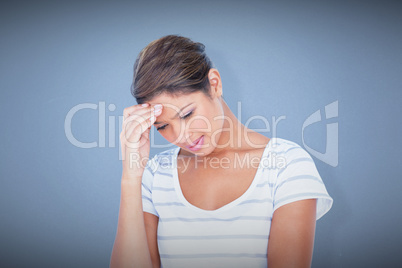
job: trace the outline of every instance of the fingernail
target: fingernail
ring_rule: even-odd
[[[148,105],[148,103],[145,103],[140,106],[144,107],[147,107]]]
[[[154,107],[155,110],[161,109],[163,106],[160,104],[156,104]]]

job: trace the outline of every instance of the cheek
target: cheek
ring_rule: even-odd
[[[161,134],[168,142],[173,143],[175,142],[173,141],[175,141],[177,137],[175,135],[173,131],[172,133],[169,129],[169,131],[165,131],[162,133]]]
[[[184,133],[184,126],[176,125],[175,126],[169,125],[166,129],[160,132],[159,132],[162,136],[164,138],[169,142],[173,144],[175,144],[179,142],[180,137],[183,137]]]
[[[208,132],[212,130],[213,126],[213,120],[206,116],[199,116],[199,115],[192,118],[187,122],[186,127],[186,128],[195,132]]]

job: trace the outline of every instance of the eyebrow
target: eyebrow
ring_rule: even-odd
[[[176,118],[182,110],[194,103],[194,102],[191,103],[181,108],[177,114],[173,117],[170,119],[172,120]],[[161,122],[155,121],[154,124],[161,124]]]

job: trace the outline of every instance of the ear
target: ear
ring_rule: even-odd
[[[210,85],[210,92],[213,97],[220,97],[222,94],[222,84],[219,72],[217,69],[213,68],[211,68],[208,74],[209,81]]]

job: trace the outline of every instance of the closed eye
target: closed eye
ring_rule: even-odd
[[[192,110],[191,112],[190,112],[181,118],[184,119],[190,116],[193,112]]]
[[[191,112],[190,112],[182,117],[182,119],[185,119],[189,117],[193,112],[192,110]],[[159,131],[165,129],[167,125],[164,125],[158,128],[157,127],[157,131]]]
[[[166,125],[164,125],[158,128],[157,127],[157,131],[159,131],[165,129]]]

